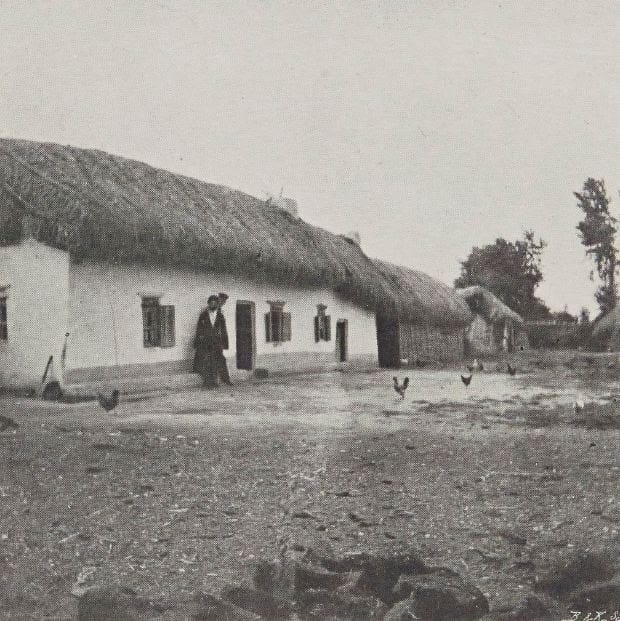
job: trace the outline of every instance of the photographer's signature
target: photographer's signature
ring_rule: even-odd
[[[570,617],[566,619],[562,619],[561,621],[620,621],[620,612],[616,611],[609,613],[606,611],[586,612],[576,611],[570,611]]]

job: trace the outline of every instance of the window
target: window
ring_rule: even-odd
[[[291,314],[283,311],[285,302],[268,302],[270,305],[270,310],[265,316],[266,338],[267,342],[279,343],[291,340]]]
[[[0,297],[0,341],[3,340],[5,341],[8,340],[7,315],[7,297]]]
[[[320,303],[317,307],[317,314],[314,319],[314,324],[315,342],[326,341],[331,341],[331,317],[326,314],[326,306]]]
[[[142,304],[143,332],[143,341],[144,347],[173,347],[175,344],[175,309],[173,305],[160,305],[158,297],[142,297]]]

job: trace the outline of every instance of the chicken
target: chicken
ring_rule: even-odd
[[[517,370],[516,367],[512,367],[509,362],[507,366],[508,375],[514,376],[515,375]]]
[[[397,377],[393,377],[394,386],[394,390],[400,395],[403,400],[404,398],[406,389],[408,388],[409,382],[409,378],[405,377],[402,383],[403,384],[399,384]]]
[[[8,429],[17,429],[19,425],[15,421],[8,417],[0,415],[0,432],[4,431]]]
[[[100,406],[108,412],[114,410],[117,406],[119,402],[120,392],[118,389],[114,389],[109,397],[105,396],[100,393],[98,395],[98,399]]]
[[[461,379],[466,388],[467,387],[470,385],[473,375],[474,374],[471,374],[468,376],[461,375]]]

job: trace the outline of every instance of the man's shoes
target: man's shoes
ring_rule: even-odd
[[[234,384],[229,380],[225,381],[223,381],[224,384],[228,386],[232,386]]]

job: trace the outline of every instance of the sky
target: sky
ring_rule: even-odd
[[[614,215],[620,218],[620,57],[620,5],[614,0],[501,0],[321,1],[257,1],[121,0],[117,1],[0,1],[0,135],[98,148],[265,198],[267,192],[295,198],[302,218],[337,233],[359,231],[365,253],[419,269],[451,284],[472,247],[492,243],[498,236],[514,241],[530,228],[547,242],[542,267],[545,279],[537,293],[555,310],[596,309],[589,275],[593,265],[581,246],[575,228],[580,216],[573,194],[589,176],[605,179]]]

